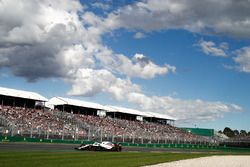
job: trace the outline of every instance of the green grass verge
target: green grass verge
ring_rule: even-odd
[[[187,159],[208,156],[212,154],[202,153],[157,153],[159,152],[153,153],[129,152],[123,152],[119,153],[113,152],[58,152],[54,151],[52,152],[0,152],[0,167],[16,167],[14,166],[23,167],[69,167],[115,167],[134,167],[153,164],[174,161],[183,159]]]

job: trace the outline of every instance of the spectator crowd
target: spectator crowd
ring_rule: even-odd
[[[179,128],[166,124],[159,123],[115,118],[108,117],[101,117],[92,115],[76,114],[63,112],[56,109],[54,110],[34,109],[19,107],[15,107],[0,105],[0,125],[6,131],[2,132],[0,128],[0,133],[9,133],[12,135],[28,135],[32,137],[62,138],[63,139],[69,138],[78,139],[98,139],[103,138],[110,139],[107,137],[111,136],[112,140],[120,138],[120,141],[125,141],[126,138],[135,141],[139,139],[141,143],[144,138],[144,142],[186,142],[209,141],[203,137],[195,135]]]

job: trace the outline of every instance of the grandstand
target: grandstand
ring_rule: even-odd
[[[73,140],[108,140],[116,142],[145,143],[198,143],[196,142],[210,143],[211,140],[195,134],[190,133],[180,128],[173,126],[176,119],[167,115],[150,112],[143,112],[138,110],[115,106],[105,105],[73,99],[61,97],[54,97],[48,100],[48,99],[36,93],[5,88],[1,88],[0,95],[2,103],[0,109],[0,134],[14,136],[25,136],[33,138],[42,138],[53,139],[51,138],[66,140],[66,139]],[[35,107],[37,102],[42,103],[46,107],[39,108]]]
[[[12,89],[1,87],[0,88],[0,99],[1,105],[18,106],[26,107],[31,108],[35,106],[36,104],[40,103],[44,103],[49,100],[48,99],[41,95],[37,93],[33,92],[20,90]]]
[[[150,112],[143,112],[138,110],[122,107],[106,105],[105,106],[100,104],[79,100],[67,98],[59,97],[53,97],[45,104],[53,104],[51,108],[76,114],[81,114],[99,116],[106,117],[104,116],[109,116],[113,118],[125,119],[132,120],[136,120],[141,121],[146,120],[149,122],[164,122],[165,124],[170,123],[174,124],[172,123],[177,119],[167,115]]]

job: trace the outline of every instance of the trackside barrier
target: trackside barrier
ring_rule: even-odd
[[[53,139],[43,139],[35,138],[21,137],[13,136],[15,137],[9,136],[0,136],[0,142],[25,142],[42,143],[53,143],[70,144],[84,144],[82,143],[86,144],[93,143],[93,141],[87,141],[73,140],[69,140]]]
[[[230,151],[243,152],[250,152],[250,149],[248,148],[228,147],[224,145],[224,146],[207,145],[183,144],[165,144],[151,143],[143,144],[129,143],[125,142],[123,143],[119,143],[123,146],[138,147],[153,148],[157,148],[176,149],[189,149],[202,150],[207,150],[216,151],[216,150],[221,151],[225,151],[232,152]],[[14,136],[0,136],[0,142],[24,142],[43,143],[51,143],[70,144],[90,144],[94,142],[95,141],[79,140],[71,140],[51,139],[45,139],[33,138]]]
[[[192,149],[199,150],[222,151],[226,151],[230,152],[234,151],[239,152],[250,152],[250,149],[248,148],[239,148],[223,146],[205,145],[183,144],[152,144],[142,144],[124,143],[119,143],[123,146],[141,147],[152,148],[158,148],[175,149],[188,149],[188,150]]]

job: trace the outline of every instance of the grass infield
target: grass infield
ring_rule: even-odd
[[[23,167],[81,167],[121,167],[119,166],[126,167],[135,167],[140,166],[160,163],[193,158],[202,157],[212,155],[205,153],[162,153],[156,152],[152,153],[146,152],[89,152],[65,152],[53,151],[51,152],[0,152],[0,167],[16,167],[14,166]]]

